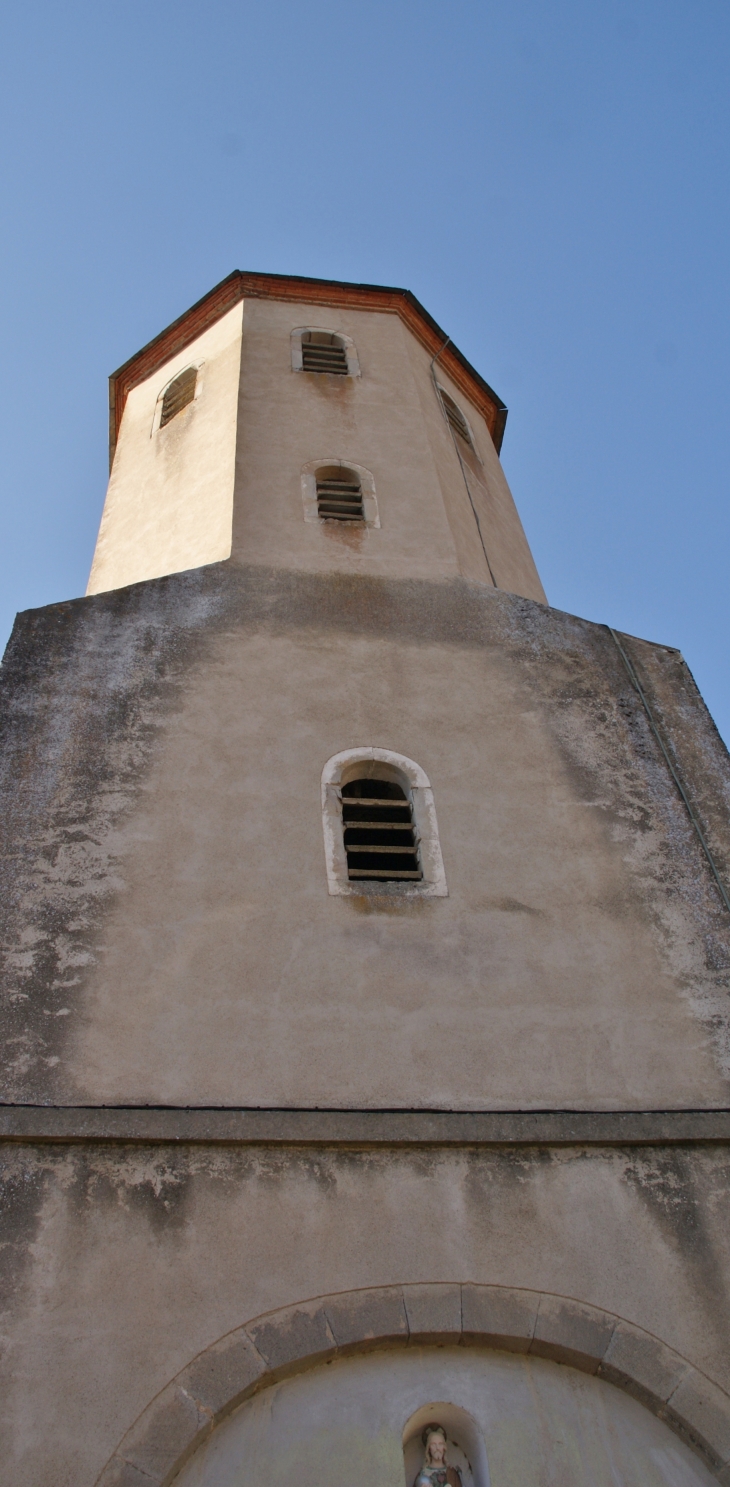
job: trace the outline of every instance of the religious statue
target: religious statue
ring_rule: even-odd
[[[460,1471],[448,1466],[446,1460],[447,1436],[443,1427],[436,1423],[431,1423],[422,1431],[422,1439],[425,1449],[424,1463],[414,1482],[413,1487],[462,1487]]]

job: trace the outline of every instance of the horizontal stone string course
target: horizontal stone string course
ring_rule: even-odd
[[[50,1107],[0,1105],[0,1141],[67,1142],[125,1141],[243,1144],[406,1145],[489,1145],[538,1144],[659,1145],[678,1142],[730,1142],[730,1110],[586,1112],[509,1112],[369,1111],[112,1107]]]
[[[495,1348],[550,1359],[602,1378],[633,1396],[660,1418],[697,1453],[724,1487],[730,1487],[730,1396],[657,1338],[621,1318],[569,1298],[528,1290],[482,1285],[441,1283],[366,1289],[317,1298],[250,1320],[200,1353],[151,1403],[128,1432],[96,1482],[96,1487],[166,1487],[218,1422],[250,1396],[282,1378],[331,1358],[380,1348],[434,1343]]]

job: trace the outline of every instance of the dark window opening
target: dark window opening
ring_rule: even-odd
[[[349,880],[373,879],[383,881],[421,881],[423,876],[420,864],[411,803],[400,785],[370,778],[353,781],[342,788],[342,803],[344,842],[347,858]]]
[[[163,397],[160,424],[161,429],[168,423],[194,399],[197,380],[197,368],[187,368],[172,381],[166,390]]]
[[[306,332],[302,339],[302,370],[339,375],[347,375],[348,371],[346,350],[339,338],[333,334],[322,332]]]
[[[467,420],[461,410],[443,389],[440,389],[440,393],[447,418],[451,427],[471,448],[472,440]]]
[[[355,472],[337,467],[319,469],[316,474],[316,484],[318,513],[321,518],[345,521],[365,521],[363,497],[359,478]]]

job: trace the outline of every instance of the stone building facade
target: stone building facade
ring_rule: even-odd
[[[730,1480],[730,771],[726,752],[680,654],[549,608],[498,457],[506,409],[413,297],[401,290],[235,273],[111,378],[111,476],[87,597],[19,615],[2,667],[3,924],[2,1219],[2,1481],[17,1487],[237,1487],[260,1476],[276,1487],[411,1487],[424,1461],[423,1427],[440,1423],[463,1487],[695,1487]]]

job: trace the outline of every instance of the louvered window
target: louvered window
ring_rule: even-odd
[[[194,399],[197,379],[197,369],[192,367],[184,370],[170,383],[163,396],[160,424],[161,429],[168,423]]]
[[[342,816],[349,880],[420,881],[423,876],[420,863],[411,803],[400,785],[386,781],[369,778],[352,781],[342,788]]]
[[[318,471],[316,476],[317,508],[319,517],[344,521],[364,521],[363,495],[360,481],[354,472],[342,469]]]
[[[446,415],[451,427],[468,445],[472,447],[472,439],[467,421],[461,410],[443,389],[440,389],[441,397]]]
[[[335,335],[322,332],[308,332],[302,339],[302,366],[304,371],[309,371],[339,375],[348,375],[348,370],[346,348]]]

